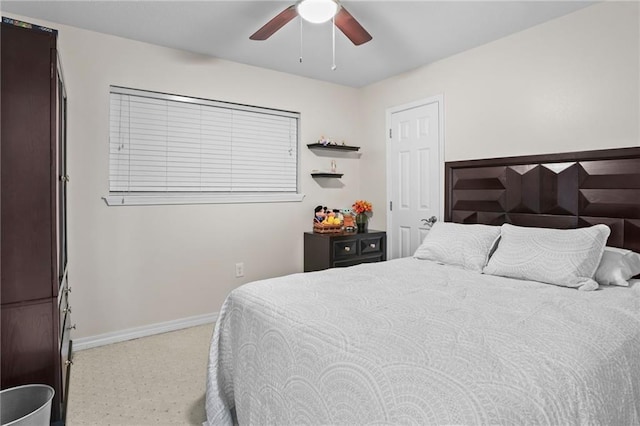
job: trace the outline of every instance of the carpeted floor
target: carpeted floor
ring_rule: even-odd
[[[100,425],[199,425],[205,420],[204,402],[205,378],[209,345],[214,325],[210,324],[76,352],[71,372],[67,422],[71,426]]]

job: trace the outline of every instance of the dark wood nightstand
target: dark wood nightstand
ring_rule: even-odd
[[[304,272],[316,271],[336,267],[343,267],[356,265],[362,263],[372,263],[386,260],[386,232],[371,230],[364,233],[337,233],[325,234],[309,232],[304,233]]]

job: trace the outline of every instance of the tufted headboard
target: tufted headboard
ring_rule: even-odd
[[[445,220],[460,223],[478,223],[496,225],[507,223],[516,225],[555,228],[573,228],[589,226],[600,223],[606,224],[612,229],[607,245],[626,248],[640,252],[640,147],[616,149],[450,162],[445,163]]]

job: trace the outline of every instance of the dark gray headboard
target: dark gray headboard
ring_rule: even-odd
[[[607,224],[612,230],[607,245],[627,248],[640,253],[640,147],[605,150],[450,162],[445,163],[445,220],[462,223],[478,223],[498,225],[509,223],[522,226],[533,226],[555,228],[573,228],[589,226],[600,223]]]

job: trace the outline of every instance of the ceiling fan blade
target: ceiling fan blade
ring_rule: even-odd
[[[280,13],[268,22],[262,27],[252,35],[250,37],[251,40],[265,40],[272,35],[290,21],[298,15],[295,5],[291,5]]]
[[[335,24],[344,34],[348,38],[357,46],[365,43],[371,40],[372,36],[368,33],[352,15],[342,6],[340,10],[335,17]]]

